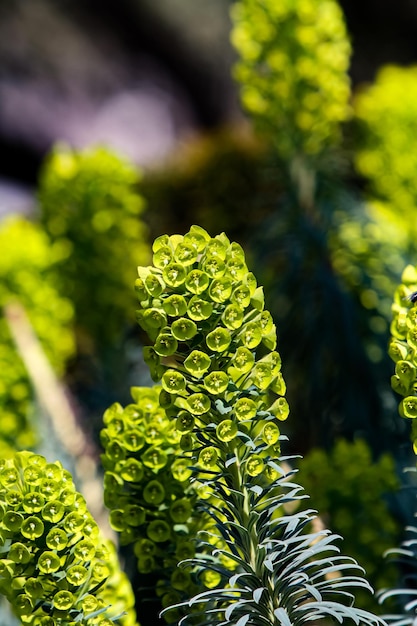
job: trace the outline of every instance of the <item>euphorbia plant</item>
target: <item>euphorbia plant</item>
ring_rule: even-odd
[[[304,498],[299,486],[288,479],[292,472],[286,473],[280,451],[279,420],[286,420],[288,413],[280,356],[276,350],[276,332],[271,316],[264,308],[263,292],[246,266],[243,250],[223,234],[212,238],[201,228],[193,226],[187,234],[160,237],[153,244],[153,267],[140,267],[136,288],[140,304],[138,319],[153,344],[144,350],[154,380],[162,381],[160,400],[168,417],[176,423],[189,423],[189,431],[181,436],[180,447],[189,458],[194,479],[216,498],[216,503],[200,500],[200,507],[215,521],[215,532],[200,542],[201,549],[194,558],[186,559],[181,565],[189,568],[197,582],[203,572],[212,571],[215,584],[177,605],[186,611],[183,620],[201,624],[296,624],[328,617],[372,624],[378,622],[378,618],[353,606],[355,588],[369,588],[368,583],[354,572],[358,567],[354,560],[340,556],[329,531],[314,532],[311,525],[316,515],[312,510],[286,513],[286,503]],[[219,556],[227,556],[226,564],[219,561]]]
[[[145,358],[161,388],[132,390],[134,402],[130,406],[113,405],[105,415],[103,432],[106,502],[112,510],[111,521],[125,543],[133,542],[140,572],[160,571],[161,579],[158,588],[167,621],[215,624],[291,625],[327,617],[377,625],[379,618],[354,606],[354,590],[370,588],[355,561],[340,555],[332,534],[314,527],[315,513],[309,509],[286,507],[305,498],[280,452],[280,424],[289,414],[272,316],[264,308],[263,290],[247,267],[242,248],[222,234],[213,238],[194,225],[186,235],[162,236],[153,244],[153,267],[140,267],[136,288],[140,305],[137,318],[150,337],[151,345],[145,349]],[[110,566],[96,526],[63,466],[49,463],[39,455],[20,453],[0,466],[2,514],[0,522],[1,549],[0,587],[24,622],[48,626],[104,626],[127,618],[115,616],[104,581]]]

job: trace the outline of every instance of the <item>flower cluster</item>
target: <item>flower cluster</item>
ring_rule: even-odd
[[[241,96],[244,107],[252,115],[260,130],[272,137],[281,156],[287,158],[301,152],[307,155],[316,155],[339,139],[339,125],[351,115],[348,103],[350,88],[347,70],[349,62],[350,48],[340,7],[335,0],[296,0],[289,2],[277,2],[273,0],[240,0],[234,4],[232,12],[233,26],[232,41],[240,56],[235,68],[235,77],[241,84]]]
[[[14,611],[23,623],[39,626],[54,626],[58,624],[92,626],[110,626],[117,617],[108,610],[109,593],[106,589],[106,580],[113,569],[111,554],[100,537],[98,528],[87,509],[84,498],[76,491],[71,476],[58,462],[48,463],[44,457],[28,452],[18,452],[13,458],[0,461],[0,591],[10,602]]]
[[[417,131],[417,67],[404,68],[393,66],[386,66],[378,73],[375,83],[359,92],[354,101],[354,113],[359,129],[359,139],[356,156],[356,165],[359,172],[369,179],[370,189],[376,196],[394,206],[392,220],[398,219],[407,233],[413,228],[413,218],[417,197],[416,175],[417,171],[417,153],[412,143]]]
[[[160,577],[157,587],[163,606],[177,602],[183,593],[193,594],[197,587],[191,576],[176,567],[179,561],[193,557],[195,553],[195,539],[198,532],[203,530],[215,532],[211,518],[195,508],[198,495],[213,500],[209,490],[189,481],[192,474],[190,453],[182,450],[178,445],[182,432],[177,430],[175,422],[169,420],[160,404],[161,387],[147,388],[132,388],[133,403],[124,407],[116,403],[104,413],[104,428],[100,434],[105,451],[101,458],[105,469],[104,484],[105,503],[110,510],[110,524],[120,535],[121,545],[133,544],[138,570],[142,574],[157,573]],[[210,577],[201,581],[210,585]],[[218,536],[217,541],[218,548],[222,544]]]
[[[329,234],[328,240],[331,253],[332,266],[354,296],[359,299],[361,305],[368,313],[364,318],[369,325],[369,331],[365,334],[363,344],[371,361],[375,363],[383,360],[386,355],[386,336],[391,315],[392,295],[398,283],[398,279],[404,266],[402,250],[411,249],[410,234],[398,218],[396,213],[388,204],[376,201],[354,205],[348,201],[344,207],[342,201],[332,216],[334,227]]]
[[[181,435],[180,448],[192,456],[191,479],[202,484],[196,508],[202,507],[215,522],[216,535],[200,533],[195,557],[184,560],[183,567],[195,577],[210,576],[210,587],[172,605],[172,597],[164,616],[183,611],[182,624],[206,623],[208,618],[214,625],[260,623],[301,624],[330,616],[342,623],[347,617],[368,625],[379,623],[376,617],[352,606],[353,594],[344,588],[369,588],[367,582],[354,574],[356,562],[335,555],[339,550],[331,543],[335,538],[327,531],[305,532],[314,518],[311,510],[286,514],[285,506],[303,498],[300,487],[288,479],[280,454],[279,420],[286,419],[288,412],[279,354],[275,351],[276,333],[270,313],[264,309],[263,291],[247,268],[242,248],[222,234],[212,238],[201,228],[194,226],[184,235],[162,236],[153,243],[153,267],[140,267],[136,287],[140,305],[138,320],[153,344],[144,350],[154,380],[161,380],[160,404]],[[354,573],[347,579],[332,576],[334,572],[348,569]],[[211,496],[205,507],[201,499],[206,489]]]
[[[136,287],[141,309],[137,312],[139,322],[154,343],[145,350],[145,357],[155,380],[161,380],[162,389],[160,401],[168,416],[172,418],[181,434],[180,445],[184,451],[192,451],[194,460],[203,471],[215,472],[219,463],[225,463],[231,450],[245,440],[242,451],[251,452],[245,464],[247,474],[253,476],[269,472],[263,458],[279,454],[279,429],[275,419],[286,420],[289,410],[285,397],[285,384],[280,370],[281,358],[275,350],[276,334],[271,314],[264,309],[263,290],[257,286],[255,277],[248,270],[242,248],[237,243],[231,243],[224,234],[212,238],[201,228],[194,225],[186,235],[162,236],[153,243],[153,267],[140,267]],[[275,400],[270,399],[268,391],[279,395]]]
[[[74,304],[77,324],[101,345],[117,336],[133,310],[131,287],[135,277],[135,267],[149,257],[146,239],[146,229],[140,217],[144,203],[136,188],[139,179],[137,169],[132,165],[104,148],[88,149],[78,153],[61,146],[51,154],[42,171],[38,196],[42,223],[53,242],[58,258],[57,269],[63,290]]]
[[[414,450],[417,455],[417,428],[414,421],[417,416],[417,308],[416,299],[413,295],[417,290],[417,268],[410,265],[405,268],[402,277],[402,281],[395,293],[392,309],[393,313],[393,319],[391,325],[391,340],[388,351],[390,356],[395,363],[395,373],[391,379],[392,389],[403,397],[398,408],[401,416],[412,420],[412,433]]]
[[[52,246],[40,228],[23,218],[6,218],[0,229],[0,309],[13,300],[17,300],[24,308],[50,362],[59,375],[63,372],[66,361],[74,353],[74,341],[71,327],[73,314],[71,302],[57,293],[57,286],[48,272],[54,254]],[[36,440],[36,436],[27,420],[28,410],[32,392],[24,365],[17,353],[4,317],[0,313],[0,405],[2,412],[0,428],[0,450],[2,455],[11,454],[12,450],[32,448]]]

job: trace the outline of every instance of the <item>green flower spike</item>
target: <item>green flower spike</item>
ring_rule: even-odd
[[[134,300],[132,289],[136,266],[149,261],[149,248],[147,240],[147,230],[141,217],[144,207],[144,200],[138,193],[138,184],[140,177],[137,166],[101,147],[75,151],[61,144],[54,149],[47,159],[41,171],[38,198],[42,225],[53,243],[53,254],[49,254],[49,264],[52,256],[56,260],[52,270],[62,293],[71,294],[78,326],[95,340],[97,348],[114,344],[128,320],[134,321]],[[161,288],[158,277],[149,276],[138,283],[137,288],[144,300],[155,297]],[[60,315],[60,307],[55,305],[53,309],[55,316]],[[58,345],[62,344],[62,333],[58,337]],[[46,325],[46,332],[51,333],[51,326]]]
[[[169,369],[160,362],[162,387],[167,393],[177,398],[173,404],[195,418],[195,425],[189,418],[186,425],[171,408],[166,409],[177,421],[178,429],[184,433],[181,445],[185,450],[191,445],[193,429],[213,418],[213,407],[210,398],[225,398],[226,404],[234,411],[238,421],[251,419],[265,406],[264,391],[273,386],[279,391],[283,388],[279,354],[270,350],[275,347],[274,328],[272,317],[264,308],[262,288],[257,289],[255,277],[247,270],[242,247],[230,242],[224,234],[211,239],[206,232],[203,236],[205,243],[199,240],[199,254],[192,263],[182,264],[182,271],[176,268],[184,281],[177,286],[181,293],[175,293],[172,282],[164,280],[164,273],[168,267],[139,268],[140,275],[160,272],[160,278],[166,285],[164,291],[158,294],[158,306],[170,313],[163,334],[171,333],[179,342]],[[194,227],[184,236],[163,237],[164,248],[170,248],[178,266],[180,260],[175,250],[185,240],[191,240],[195,232],[201,233],[201,229]],[[146,331],[148,311],[154,309],[154,303],[141,301],[138,320]],[[195,290],[187,291],[187,284],[192,283],[196,276],[204,282],[204,297],[194,294]],[[241,390],[253,387],[255,393],[250,397],[240,398],[238,391],[226,395],[231,384]],[[176,296],[180,298],[181,305],[176,315],[170,304]],[[183,314],[184,301],[192,326],[189,331]],[[279,405],[279,418],[283,419],[285,415],[284,405]],[[194,343],[191,351],[186,344],[187,340]],[[160,345],[156,339],[154,348],[158,350]],[[256,356],[257,350],[262,351],[262,356]],[[219,318],[224,322],[225,326],[219,324]]]
[[[243,106],[253,118],[260,131],[268,137],[272,138],[281,156],[285,159],[301,153],[313,158],[340,139],[340,123],[348,119],[350,115],[349,101],[350,89],[347,71],[349,63],[350,47],[341,10],[336,0],[294,0],[290,2],[277,2],[273,0],[240,0],[233,5],[232,12],[233,27],[231,39],[239,55],[234,71],[235,77],[241,85],[241,98]]]
[[[289,412],[276,344],[275,328],[270,314],[264,310],[263,292],[247,269],[242,249],[222,234],[213,238],[194,225],[186,235],[164,236],[163,245],[175,260],[162,268],[139,268],[139,272],[158,272],[166,287],[158,296],[158,306],[166,310],[164,303],[177,294],[186,300],[188,317],[195,323],[195,331],[188,341],[178,341],[178,348],[166,364],[160,360],[160,380],[165,393],[164,406],[173,426],[182,433],[179,442],[180,451],[172,466],[171,476],[154,471],[154,478],[163,484],[169,494],[169,480],[191,477],[192,503],[179,496],[173,497],[174,502],[161,501],[142,537],[160,545],[176,536],[175,519],[184,531],[175,553],[180,553],[185,538],[199,528],[197,552],[184,564],[196,581],[194,589],[183,575],[172,574],[168,583],[160,588],[165,619],[171,623],[193,624],[206,621],[209,613],[211,625],[262,623],[300,626],[328,616],[342,622],[349,617],[368,626],[377,626],[378,618],[352,606],[352,593],[344,591],[347,584],[354,588],[369,588],[365,580],[352,574],[347,580],[325,574],[356,567],[355,563],[333,554],[337,551],[327,531],[308,534],[305,530],[314,518],[310,511],[287,515],[283,506],[298,499],[298,487],[288,480],[281,465],[279,421],[287,418]],[[177,324],[183,325],[184,313],[170,314],[163,333],[177,332]],[[188,254],[181,265],[182,244],[195,238],[198,255]],[[213,519],[212,525],[189,525],[189,512]],[[146,331],[146,312],[157,304],[141,300],[139,322]],[[195,284],[195,277],[201,278],[200,272],[205,273],[203,293],[197,295],[186,286]],[[331,0],[326,3],[330,23],[337,26],[338,15]],[[139,556],[139,564],[148,570],[148,556]],[[320,555],[322,577],[313,556],[314,552]],[[271,11],[280,4],[271,1]],[[170,518],[162,517],[167,508]]]

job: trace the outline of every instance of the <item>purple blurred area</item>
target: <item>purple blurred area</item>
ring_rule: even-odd
[[[42,159],[55,142],[61,141],[78,148],[99,143],[110,146],[144,167],[159,162],[172,152],[178,143],[200,131],[228,123],[238,114],[236,91],[230,78],[232,54],[228,39],[229,28],[228,3],[223,0],[198,1],[162,0],[155,2],[121,0],[117,2],[30,0],[4,0],[0,6],[0,177],[33,185]],[[0,207],[4,204],[12,192],[0,193]]]
[[[2,0],[0,4],[0,212],[24,206],[29,197],[24,186],[34,187],[42,160],[55,142],[60,141],[79,148],[92,144],[103,143],[126,155],[139,165],[147,167],[161,163],[179,144],[195,134],[234,122],[240,118],[237,90],[230,76],[233,54],[229,41],[231,0],[24,0]],[[354,46],[351,74],[354,83],[372,79],[379,64],[390,62],[409,64],[417,61],[417,3],[409,0],[386,1],[376,0],[341,0]]]

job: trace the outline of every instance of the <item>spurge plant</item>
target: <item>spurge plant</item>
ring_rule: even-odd
[[[158,572],[160,579],[156,590],[162,597],[163,615],[168,623],[256,625],[260,626],[301,624],[326,618],[372,625],[380,622],[377,616],[354,606],[355,590],[371,589],[354,560],[340,555],[335,536],[318,526],[315,511],[300,506],[306,495],[294,480],[288,458],[281,456],[280,424],[289,413],[272,315],[265,309],[263,291],[247,267],[242,248],[222,234],[212,238],[201,228],[194,225],[186,235],[161,236],[153,244],[153,267],[140,267],[136,287],[139,303],[137,318],[152,343],[143,350],[154,380],[161,385],[153,389],[132,388],[133,403],[124,408],[116,403],[105,412],[102,440],[104,446],[105,500],[111,510],[110,521],[124,544],[133,543],[140,573]],[[29,453],[20,453],[0,465],[1,538],[0,587],[23,622],[46,626],[106,626],[114,621],[129,626],[132,618],[115,614],[107,579],[110,570],[108,553],[81,496],[76,492],[69,475],[59,463],[47,463],[43,457]]]
[[[215,573],[216,586],[199,592],[176,606],[185,612],[181,621],[202,624],[298,624],[327,617],[371,624],[379,622],[377,617],[353,606],[355,588],[369,588],[368,583],[356,573],[359,567],[354,560],[339,555],[334,536],[325,530],[314,531],[315,511],[301,508],[296,514],[287,509],[288,504],[305,498],[300,487],[291,480],[293,472],[287,470],[286,458],[281,456],[279,422],[287,418],[289,410],[285,397],[285,385],[281,372],[281,359],[276,349],[276,332],[270,313],[264,309],[263,291],[247,268],[243,250],[223,234],[212,238],[201,228],[193,226],[186,235],[162,236],[153,243],[153,267],[140,267],[136,288],[140,305],[138,320],[153,343],[144,351],[154,379],[162,382],[160,401],[171,421],[190,424],[189,431],[181,436],[180,447],[190,458],[193,480],[214,496],[215,502],[200,499],[197,505],[215,521],[215,533],[202,537],[196,556],[180,563],[197,577],[208,571]]]

